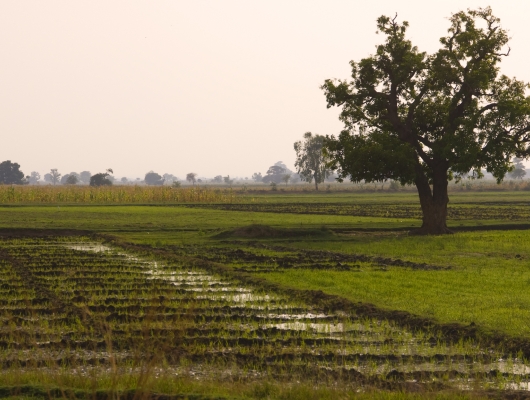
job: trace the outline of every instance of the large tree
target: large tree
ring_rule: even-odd
[[[507,32],[499,25],[500,21],[488,8],[455,13],[451,17],[447,36],[440,38],[441,48],[432,55],[421,52],[406,39],[407,22],[399,23],[393,18],[382,16],[377,21],[377,28],[386,38],[385,42],[378,46],[375,54],[358,62],[351,61],[352,80],[326,80],[322,87],[327,98],[328,106],[342,106],[340,118],[346,126],[337,138],[331,136],[326,145],[341,179],[376,181],[391,179],[416,185],[423,214],[423,224],[418,233],[429,234],[450,233],[446,225],[448,197],[448,181],[472,170],[475,176],[481,176],[481,169],[485,169],[500,181],[513,167],[511,160],[513,156],[529,158],[530,101],[526,94],[527,84],[499,73],[499,61],[509,53]]]
[[[9,160],[7,160],[0,163],[0,184],[24,184],[28,182],[24,179],[24,175],[22,171],[20,171],[20,166],[18,163],[14,163]]]
[[[314,135],[310,132],[305,132],[303,141],[298,141],[294,143],[294,148],[296,155],[295,167],[297,168],[297,172],[302,180],[310,183],[314,180],[316,190],[318,191],[318,184],[323,183],[324,181],[332,172],[327,165],[327,158],[323,151],[324,136],[318,134]]]

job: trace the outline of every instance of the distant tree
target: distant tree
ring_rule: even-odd
[[[158,174],[152,171],[149,171],[145,176],[144,180],[146,184],[151,185],[163,185],[164,181],[164,180],[161,175]]]
[[[197,174],[192,172],[186,175],[186,180],[194,185],[195,185],[196,179]]]
[[[401,185],[400,184],[398,181],[392,180],[390,181],[389,190],[394,191],[395,191],[399,190]]]
[[[252,179],[256,182],[262,182],[263,178],[262,174],[258,172],[259,173],[255,173],[252,175]]]
[[[174,176],[173,174],[165,173],[164,173],[162,177],[163,177],[165,183],[170,185],[171,184],[175,181],[178,181],[178,177]]]
[[[79,179],[82,183],[87,184],[91,183],[90,182],[90,179],[92,175],[90,172],[91,171],[82,171],[79,175]]]
[[[49,174],[46,174],[45,176],[45,180],[46,180],[54,185],[55,185],[60,182],[61,175],[58,171],[57,169],[51,169]]]
[[[271,174],[276,175],[282,174],[287,171],[286,170],[284,167],[274,165],[268,168],[267,174]]]
[[[180,188],[181,186],[181,182],[177,181],[173,181],[172,183],[172,187],[176,188]]]
[[[295,173],[291,175],[291,177],[290,182],[293,183],[298,183],[301,179],[300,180],[300,175],[297,173]]]
[[[509,173],[510,177],[514,179],[523,179],[526,174],[525,167],[523,163],[522,164],[523,159],[515,157],[513,160],[514,167],[513,171]]]
[[[41,177],[39,172],[33,171],[32,171],[29,178],[29,183],[32,184],[38,184],[39,181]]]
[[[13,163],[9,160],[0,163],[0,184],[24,184],[28,182],[24,179],[24,175],[22,171],[20,171],[20,165],[17,163]]]
[[[107,169],[105,173],[98,173],[92,176],[91,175],[90,182],[89,181],[90,186],[110,186],[112,185],[112,181],[108,178],[113,171],[111,168]]]
[[[234,180],[229,178],[231,177],[228,175],[227,176],[223,178],[225,184],[232,185],[233,181]]]
[[[215,176],[212,180],[215,183],[222,183],[223,181],[223,177],[220,175]]]
[[[74,185],[78,183],[78,177],[76,175],[70,174],[66,176],[68,177],[67,178],[65,184],[70,185]]]
[[[282,182],[283,177],[287,172],[286,168],[281,166],[277,163],[269,168],[267,171],[267,175],[266,175],[262,178],[262,182],[267,183],[273,183],[278,184]]]
[[[128,179],[126,177],[122,177],[121,180],[122,184],[126,184],[128,183]]]
[[[318,184],[323,183],[326,178],[332,171],[326,166],[327,159],[323,152],[323,148],[325,137],[321,135],[313,135],[310,131],[304,134],[304,141],[298,141],[294,143],[294,149],[296,153],[296,157],[295,166],[300,177],[303,180],[310,183],[314,181],[316,190],[318,191]]]
[[[338,177],[333,171],[330,171],[328,175],[326,176],[325,181],[328,182],[336,182]]]
[[[282,181],[287,185],[291,178],[291,174],[284,174],[282,178]]]
[[[294,172],[290,170],[283,161],[279,161],[275,163],[274,166],[283,168],[287,173],[291,173]]]
[[[71,173],[62,176],[62,177],[60,181],[61,184],[65,185],[66,184],[70,184],[66,181],[72,176],[76,178],[76,180],[75,184],[77,184],[80,180],[80,176],[79,174],[75,172],[71,172]],[[73,177],[72,180],[70,181],[73,181]]]

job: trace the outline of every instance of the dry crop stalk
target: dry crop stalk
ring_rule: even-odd
[[[239,198],[232,189],[214,190],[207,188],[179,188],[165,187],[119,186],[95,187],[85,186],[15,186],[0,185],[0,204],[107,204],[111,203],[116,204],[170,203],[233,203]]]

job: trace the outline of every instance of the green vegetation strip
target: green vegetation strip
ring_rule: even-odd
[[[407,219],[422,219],[422,213],[419,205],[360,204],[330,203],[323,204],[305,203],[270,204],[253,203],[255,204],[197,205],[187,207],[217,209],[229,211],[244,211],[278,213],[311,214],[325,215],[329,214],[350,216]],[[530,217],[530,207],[526,204],[507,204],[467,204],[448,207],[448,221],[483,220],[491,220],[528,221]]]

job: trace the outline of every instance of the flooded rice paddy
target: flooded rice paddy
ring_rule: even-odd
[[[279,294],[241,284],[236,280],[185,265],[137,255],[85,239],[75,238],[57,238],[53,240],[33,239],[9,239],[0,243],[0,367],[4,369],[32,369],[69,368],[76,371],[94,368],[137,368],[148,362],[156,369],[199,378],[310,380],[314,382],[342,381],[356,384],[394,381],[444,385],[462,388],[488,388],[529,389],[530,367],[519,357],[482,348],[476,343],[465,341],[452,342],[426,331],[413,332],[383,320],[367,319],[343,312],[327,313]]]

